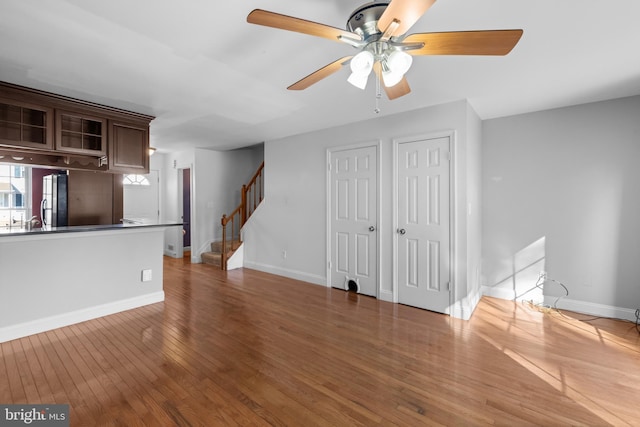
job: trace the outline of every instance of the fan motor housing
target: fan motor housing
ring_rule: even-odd
[[[378,35],[381,33],[377,26],[378,21],[388,6],[389,2],[371,2],[361,6],[354,11],[347,22],[346,29],[361,36],[365,41],[374,35]]]

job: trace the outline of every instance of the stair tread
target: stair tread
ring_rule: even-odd
[[[214,250],[210,251],[201,253],[201,258],[202,262],[208,264],[217,266],[221,266],[222,258],[222,254],[220,250]],[[230,257],[238,248],[241,243],[237,240],[233,242],[238,244],[236,247],[229,247],[229,250],[227,252],[227,256]]]
[[[213,257],[220,257],[222,254],[219,252],[204,252],[200,255],[202,256]]]
[[[227,252],[232,251],[238,248],[242,242],[238,240],[228,240],[226,243]],[[222,251],[222,242],[220,241],[215,241],[217,242],[212,242],[210,245],[211,252],[216,252],[218,253]]]
[[[222,254],[218,253],[209,252],[205,252],[201,254],[201,259],[203,263],[211,265],[220,267],[221,265],[222,258]]]

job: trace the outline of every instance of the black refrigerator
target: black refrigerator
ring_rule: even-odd
[[[63,173],[56,173],[49,175],[43,177],[43,194],[41,204],[41,215],[43,228],[68,226],[68,176],[66,171]]]

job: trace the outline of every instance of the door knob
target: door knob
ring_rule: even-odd
[[[369,229],[370,232],[374,232],[375,230],[375,226],[370,226]]]
[[[402,228],[403,229],[398,229],[397,232],[402,235],[404,235],[406,232],[406,230]]]

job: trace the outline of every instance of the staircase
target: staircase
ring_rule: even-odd
[[[202,253],[201,258],[203,263],[219,267],[223,270],[227,270],[227,261],[240,246],[242,244],[241,235],[241,229],[248,219],[264,198],[264,183],[263,176],[264,162],[262,162],[248,184],[242,186],[241,193],[241,203],[228,215],[223,215],[221,219],[222,231],[222,240],[211,243],[211,251]]]
[[[201,256],[202,262],[211,265],[222,268],[222,258],[223,252],[227,254],[227,259],[231,256],[240,245],[241,242],[237,240],[232,241],[230,240],[225,242],[226,246],[226,251],[222,251],[223,245],[222,241],[212,242],[210,246],[212,251],[202,253]]]

